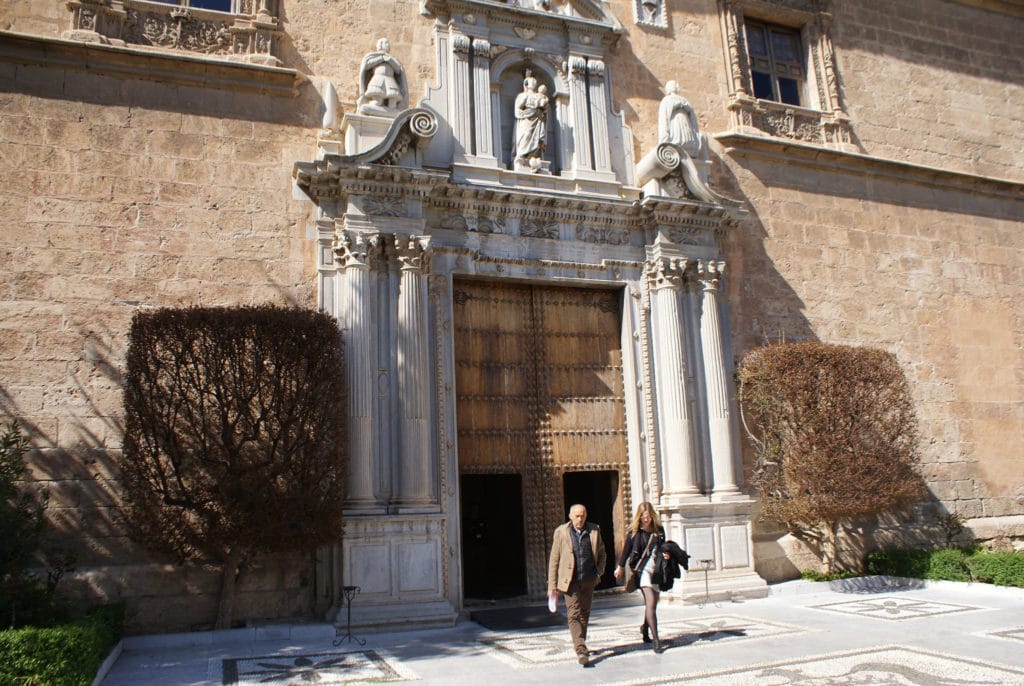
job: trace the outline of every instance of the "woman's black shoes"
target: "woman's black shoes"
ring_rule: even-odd
[[[649,627],[646,622],[641,626],[642,638],[644,643],[650,643],[652,640],[649,634]]]

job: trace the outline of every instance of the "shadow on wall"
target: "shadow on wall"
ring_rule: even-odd
[[[122,416],[123,368],[129,319],[138,306],[127,305],[116,315],[101,318],[62,334],[63,348],[54,350],[51,361],[14,361],[23,366],[22,379],[0,385],[0,422],[16,421],[33,446],[26,456],[27,476],[34,484],[46,488],[50,495],[36,571],[45,577],[47,569],[71,560],[74,569],[63,577],[58,589],[78,607],[122,601],[128,606],[127,628],[130,633],[209,628],[215,618],[221,574],[197,564],[181,564],[150,554],[130,539],[121,506],[120,474],[118,464],[124,429]],[[311,616],[315,603],[314,563],[305,554],[260,561],[257,571],[240,576],[235,614],[240,620]],[[279,287],[279,300],[298,307],[298,300],[283,287]]]

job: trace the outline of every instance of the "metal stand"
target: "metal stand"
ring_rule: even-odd
[[[365,645],[365,641],[353,635],[351,631],[351,604],[354,596],[360,592],[360,587],[356,586],[342,586],[342,590],[347,608],[347,618],[346,635],[334,641],[333,645],[337,647],[341,644],[346,641],[358,643],[361,646]]]
[[[698,606],[699,610],[703,608],[710,602],[709,591],[709,571],[714,563],[714,559],[700,559],[700,563],[703,569],[705,578],[705,596],[703,601]],[[718,607],[717,602],[714,607]]]

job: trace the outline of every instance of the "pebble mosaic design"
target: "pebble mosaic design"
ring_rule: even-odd
[[[705,618],[663,621],[659,622],[659,633],[666,649],[704,643],[753,639],[802,632],[801,628],[740,617],[724,615]],[[527,633],[523,632],[491,635],[480,640],[493,649],[498,658],[518,669],[558,662],[575,663],[575,655],[567,627],[560,628]],[[639,655],[650,655],[650,645],[642,643],[638,624],[612,626],[590,625],[587,645],[591,652],[591,662],[597,663],[614,656],[628,655],[635,652]]]
[[[982,608],[899,597],[885,596],[859,600],[812,606],[812,608],[853,615],[889,620],[913,619],[938,615],[977,610]]]
[[[857,686],[869,684],[875,686],[968,686],[1024,684],[1024,670],[901,646],[885,646],[844,653],[833,653],[801,659],[756,665],[720,672],[664,676],[641,680],[620,682],[619,686],[652,686],[696,684],[707,686]]]
[[[354,683],[382,683],[419,678],[407,670],[399,667],[397,661],[387,659],[374,650],[347,652],[330,652],[307,654],[284,654],[238,658],[222,659],[222,684],[237,686],[255,686],[261,684],[284,686],[315,684],[319,686],[331,686]]]

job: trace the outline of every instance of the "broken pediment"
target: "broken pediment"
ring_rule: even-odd
[[[623,28],[617,19],[607,10],[606,3],[598,0],[422,0],[421,5],[423,13],[432,16],[442,16],[465,20],[466,15],[470,17],[469,23],[477,16],[487,15],[507,20],[517,15],[535,21],[540,18],[579,20],[604,26],[617,34],[622,33]]]

